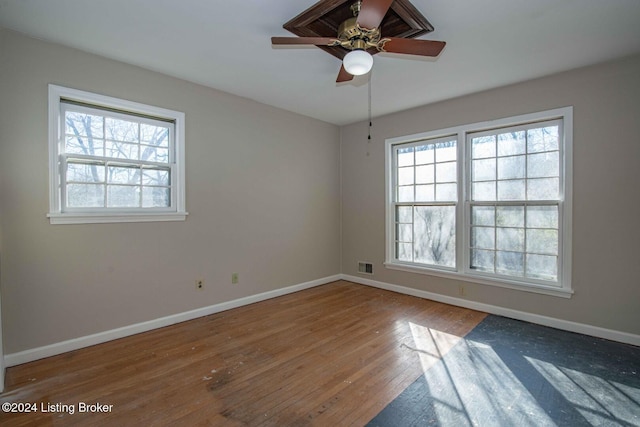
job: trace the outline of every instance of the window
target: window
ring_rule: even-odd
[[[396,161],[395,192],[395,258],[401,261],[455,268],[455,253],[456,249],[455,234],[457,195],[457,142],[455,138],[442,138],[399,145],[394,148],[394,157]]]
[[[184,200],[184,113],[177,112],[53,85],[49,86],[50,191],[50,220],[52,224],[71,223],[121,222],[183,220],[186,216]]]
[[[561,109],[387,140],[387,267],[561,296],[570,296],[571,227],[571,142],[572,108]]]

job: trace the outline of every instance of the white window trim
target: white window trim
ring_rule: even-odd
[[[48,111],[49,173],[49,211],[47,215],[51,224],[119,223],[128,222],[185,221],[187,214],[185,207],[185,154],[184,150],[185,132],[185,115],[181,112],[102,95],[70,88],[49,84]],[[174,146],[175,164],[172,175],[173,197],[171,210],[147,210],[143,212],[138,210],[114,209],[108,211],[104,209],[97,209],[93,212],[63,212],[60,197],[59,144],[60,135],[61,111],[60,104],[62,99],[77,101],[92,105],[168,119],[174,122]]]
[[[469,282],[567,298],[573,294],[571,278],[572,264],[572,195],[573,157],[572,153],[573,129],[573,107],[569,106],[545,111],[465,125],[410,135],[390,138],[385,141],[385,208],[386,224],[385,267],[389,269],[453,279]],[[468,220],[467,185],[467,167],[468,163],[466,137],[468,133],[553,119],[562,119],[564,132],[561,152],[560,173],[564,183],[560,193],[562,226],[559,251],[561,262],[559,272],[559,286],[547,285],[543,283],[528,283],[524,281],[493,277],[471,272],[464,266],[468,264],[469,255],[466,250],[469,234],[467,224]],[[455,270],[402,262],[395,259],[394,238],[395,221],[393,210],[394,178],[393,150],[395,145],[448,136],[457,134],[458,160],[458,200],[456,218],[456,230],[456,247],[457,265]]]

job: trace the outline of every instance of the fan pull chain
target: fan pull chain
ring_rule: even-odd
[[[370,73],[368,84],[368,131],[367,144],[367,148],[366,157],[370,156],[371,131],[372,125],[372,105],[371,107],[372,101],[371,88],[372,72]]]

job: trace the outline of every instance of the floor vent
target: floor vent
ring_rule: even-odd
[[[373,267],[372,263],[362,262],[358,262],[358,272],[362,274],[368,274],[372,275],[373,273]]]

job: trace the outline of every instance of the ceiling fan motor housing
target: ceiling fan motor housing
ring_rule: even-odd
[[[338,38],[342,47],[351,50],[360,49],[365,50],[371,48],[377,48],[380,40],[380,30],[376,28],[370,30],[365,28],[360,27],[357,23],[357,17],[353,17],[348,19],[341,23],[338,29]]]

